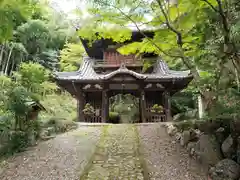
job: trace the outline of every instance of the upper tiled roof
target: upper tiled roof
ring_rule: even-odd
[[[115,42],[111,39],[103,39],[105,38],[99,39],[91,43],[90,44],[88,39],[86,39],[80,38],[83,45],[85,49],[85,50],[89,57],[96,59],[102,59],[104,58],[103,54],[104,50],[108,48],[109,45],[115,45],[120,43]],[[146,37],[142,35],[142,32],[146,35],[147,36],[150,38],[153,38],[154,35],[154,31],[149,29],[150,30],[142,30],[142,31],[141,33],[138,31],[133,31],[129,29],[131,31],[132,31],[131,39],[124,42],[124,44],[128,43],[141,41],[141,40]],[[97,34],[99,34],[98,32]]]
[[[117,70],[114,71],[110,73],[104,75],[102,74],[98,74],[94,71],[93,66],[93,61],[90,57],[85,57],[84,59],[83,57],[83,62],[79,70],[75,72],[59,72],[55,73],[55,78],[59,80],[81,81],[96,80],[105,80],[109,79],[118,74],[128,74],[133,76],[138,79],[154,80],[156,79],[160,80],[161,79],[182,79],[186,78],[191,77],[190,71],[177,71],[169,70],[169,69],[166,63],[159,59],[155,65],[154,68],[153,73],[145,74],[138,73],[134,71],[128,69],[123,65]]]

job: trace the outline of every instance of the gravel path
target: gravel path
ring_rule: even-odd
[[[84,169],[85,165],[87,164],[88,160],[92,155],[94,151],[96,143],[98,142],[101,132],[101,127],[79,127],[78,130],[66,133],[48,141],[40,143],[39,145],[28,151],[21,153],[18,155],[7,160],[3,167],[0,166],[0,179],[3,180],[79,180],[80,175]]]
[[[57,136],[56,138],[42,143],[28,151],[19,154],[9,159],[4,163],[0,163],[0,180],[91,180],[174,180],[207,180],[205,173],[197,163],[189,158],[185,150],[176,143],[166,134],[165,129],[158,124],[143,124],[139,125],[125,124],[106,125],[102,126],[96,125],[94,127],[86,124],[80,126],[77,130]]]
[[[185,149],[181,148],[178,143],[176,143],[166,134],[165,129],[158,124],[150,124],[148,125],[142,125],[138,127],[139,133],[140,143],[147,167],[149,175],[149,180],[207,180],[207,176],[201,166],[197,164],[194,160],[189,158],[188,154],[186,153]]]

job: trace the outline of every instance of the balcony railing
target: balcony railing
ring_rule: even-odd
[[[94,60],[94,67],[120,67],[121,65],[122,64],[126,64],[124,65],[128,67],[133,66],[131,67],[136,66],[142,66],[143,64],[143,62],[139,59],[126,59],[122,60],[115,61],[99,60]]]

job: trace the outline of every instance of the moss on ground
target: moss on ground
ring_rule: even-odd
[[[149,171],[147,165],[147,164],[144,157],[144,152],[140,142],[140,136],[137,128],[135,124],[134,126],[135,136],[137,143],[137,155],[140,159],[141,165],[142,170],[143,168],[142,175],[143,173],[144,180],[146,180],[150,179],[149,176]]]
[[[108,127],[109,129],[110,125],[103,125],[102,130],[101,136],[99,140],[99,142],[96,146],[94,152],[88,161],[88,162],[84,169],[82,174],[81,175],[79,179],[82,180],[86,179],[90,170],[93,165],[93,163],[95,156],[99,153],[97,153],[100,147],[101,148],[104,144],[104,140],[105,138],[108,134]]]

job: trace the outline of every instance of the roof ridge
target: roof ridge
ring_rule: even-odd
[[[131,75],[137,78],[141,79],[145,79],[147,76],[140,73],[138,73],[132,70],[128,69],[125,65],[125,63],[122,63],[120,67],[118,69],[107,74],[102,76],[103,79],[108,79],[120,73],[130,74]]]
[[[158,58],[153,70],[153,73],[158,74],[166,75],[170,74],[170,71],[168,66],[166,62],[165,62],[160,58]]]
[[[92,75],[96,77],[98,76],[98,75],[93,68],[93,59],[87,56],[83,57],[83,64],[81,65],[81,69],[80,73],[82,77],[86,75],[87,76]]]

